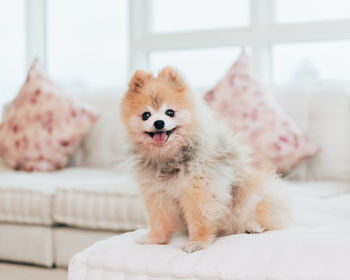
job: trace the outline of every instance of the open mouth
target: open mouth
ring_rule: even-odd
[[[163,144],[166,143],[170,135],[175,131],[176,127],[172,129],[167,131],[162,131],[146,132],[145,130],[145,133],[149,135],[155,142],[159,144]]]

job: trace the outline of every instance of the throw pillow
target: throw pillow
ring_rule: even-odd
[[[252,70],[252,63],[248,55],[243,51],[240,57],[229,70],[225,77],[210,91],[206,94],[205,99],[212,108],[219,118],[225,119],[234,132],[240,134],[243,141],[251,145],[255,155],[262,164],[268,163],[275,167],[281,174],[289,171],[304,159],[313,156],[319,152],[319,147],[308,139],[306,135],[302,133],[295,123],[283,110],[277,103],[273,96],[262,85],[255,77]]]
[[[97,115],[92,108],[80,103],[65,95],[63,91],[51,81],[41,67],[37,59],[32,65],[28,73],[27,78],[18,95],[4,110],[2,123],[0,125],[0,155],[9,166],[15,170],[34,171],[51,171],[65,167],[67,164],[69,157],[77,147],[96,119]]]

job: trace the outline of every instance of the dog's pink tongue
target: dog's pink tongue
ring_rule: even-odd
[[[153,139],[156,143],[165,143],[167,140],[167,136],[165,132],[158,132],[154,134]]]

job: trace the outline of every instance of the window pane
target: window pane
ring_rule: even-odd
[[[274,81],[280,83],[299,81],[321,80],[350,80],[350,58],[349,53],[350,45],[350,41],[341,41],[337,42],[326,42],[304,43],[298,43],[278,45],[273,48],[273,59]]]
[[[25,23],[24,8],[25,2],[22,0],[13,0],[9,1],[0,1],[0,78],[0,120],[1,118],[3,104],[11,100],[17,93],[24,80],[26,67],[25,66]]]
[[[306,22],[328,20],[336,20],[341,19],[350,18],[350,0],[293,0],[289,1],[283,0],[276,0],[276,11],[277,21],[282,23],[293,22]]]
[[[74,87],[109,87],[124,84],[126,80],[128,51],[127,50],[127,25],[128,5],[127,0],[76,0],[72,1],[68,0],[48,0],[48,68],[51,75],[65,86]]]
[[[213,87],[219,79],[223,77],[228,69],[238,57],[241,51],[241,47],[232,47],[230,48],[200,49],[173,51],[164,51],[151,53],[150,58],[151,68],[154,73],[158,73],[162,67],[169,65],[173,66],[179,70],[184,76],[186,81],[188,81],[192,87],[208,88]]]
[[[167,32],[186,31],[210,29],[230,27],[236,27],[247,26],[249,23],[249,0],[176,0],[153,0],[152,3],[152,24],[154,32]]]

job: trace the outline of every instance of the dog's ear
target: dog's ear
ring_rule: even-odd
[[[134,74],[129,84],[129,93],[139,93],[141,88],[145,85],[146,81],[150,79],[152,76],[152,75],[142,70],[137,70]]]
[[[187,87],[184,81],[180,75],[177,71],[177,70],[169,66],[166,66],[159,72],[158,77],[165,79],[166,79],[166,81],[171,83],[171,84],[176,90],[181,91],[182,91]]]

